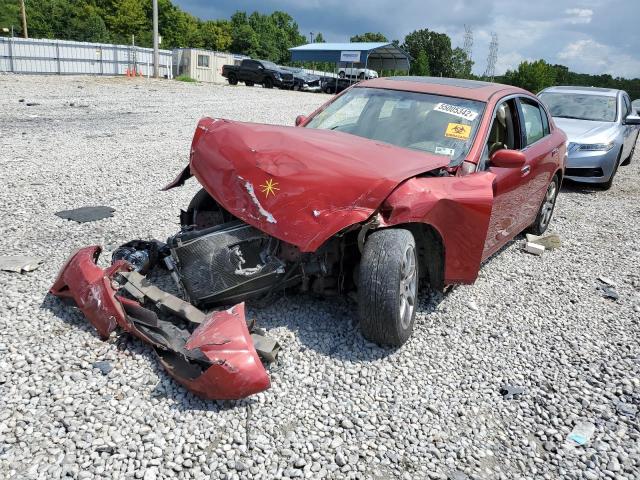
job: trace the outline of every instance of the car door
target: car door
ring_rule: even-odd
[[[624,139],[622,155],[621,156],[621,161],[627,158],[631,151],[636,140],[636,134],[637,130],[635,126],[629,125],[626,124],[625,120],[627,116],[632,114],[631,100],[626,93],[622,93],[622,112],[620,120],[621,126],[623,130]]]
[[[518,100],[519,112],[524,146],[522,150],[526,157],[526,163],[523,169],[523,176],[527,181],[521,185],[522,200],[519,218],[518,233],[532,223],[535,219],[550,182],[560,161],[560,146],[554,143],[555,139],[550,134],[550,125],[548,114],[543,106],[536,100],[531,97],[520,96]]]
[[[521,194],[521,185],[528,180],[528,175],[524,174],[520,168],[502,168],[491,165],[490,158],[495,151],[503,148],[521,150],[523,142],[516,98],[512,97],[498,102],[493,113],[493,118],[482,157],[477,170],[488,170],[496,176],[493,185],[494,199],[483,254],[483,260],[490,256],[515,235],[519,222],[519,208],[522,201]]]

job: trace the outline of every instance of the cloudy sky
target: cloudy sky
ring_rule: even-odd
[[[182,8],[203,19],[227,18],[236,10],[267,12],[280,9],[291,14],[305,34],[321,32],[327,41],[347,41],[352,34],[370,31],[380,31],[389,38],[402,40],[407,33],[422,27],[449,34],[454,46],[462,46],[464,39],[464,25],[470,25],[474,35],[473,56],[475,72],[481,74],[485,69],[491,32],[497,32],[499,40],[499,51],[496,73],[501,74],[507,69],[516,67],[522,60],[544,59],[549,62],[567,65],[573,71],[596,74],[609,73],[615,76],[640,77],[640,0],[405,0],[173,0]]]

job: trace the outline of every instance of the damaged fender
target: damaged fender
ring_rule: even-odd
[[[124,261],[118,261],[104,270],[96,264],[101,250],[100,246],[91,246],[79,250],[73,254],[62,268],[50,291],[53,295],[72,300],[96,329],[103,341],[118,327],[151,345],[169,374],[177,381],[195,394],[207,399],[240,399],[270,388],[270,381],[254,347],[245,319],[244,304],[237,305],[228,310],[216,312],[206,315],[189,305],[190,309],[186,309],[184,302],[176,297],[151,286],[146,278],[132,271],[132,267]],[[181,319],[163,320],[153,310],[145,308],[141,302],[147,298]],[[192,318],[202,321],[192,333],[181,325]],[[128,291],[137,292],[136,301],[118,294],[123,288]]]
[[[479,172],[463,176],[449,177],[418,177],[409,179],[396,189],[383,204],[378,220],[380,227],[388,227],[408,223],[423,223],[433,226],[442,238],[445,254],[445,283],[472,283],[477,277],[481,262],[493,205],[493,183],[495,176],[492,172]]]

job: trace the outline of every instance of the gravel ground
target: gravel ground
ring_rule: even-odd
[[[241,402],[203,402],[175,384],[158,365],[150,349],[136,341],[102,343],[83,317],[46,295],[60,265],[74,248],[97,243],[106,246],[105,265],[110,251],[131,238],[164,238],[178,230],[178,214],[198,188],[195,181],[164,194],[158,190],[187,163],[191,135],[198,119],[205,114],[247,121],[292,124],[297,113],[308,113],[327,99],[326,95],[248,88],[127,79],[0,75],[0,254],[32,254],[46,259],[37,271],[21,275],[0,271],[0,478],[9,478],[372,478],[592,479],[603,478],[636,479],[640,477],[640,434],[636,412],[640,402],[640,249],[640,157],[622,169],[610,192],[570,185],[563,187],[552,228],[564,241],[562,248],[538,257],[521,252],[522,238],[518,238],[485,264],[477,282],[422,301],[413,338],[399,350],[382,349],[363,340],[358,331],[353,304],[345,300],[322,301],[305,296],[284,297],[268,308],[250,312],[284,347],[279,365],[271,367],[272,389]],[[54,216],[54,212],[85,205],[109,205],[117,210],[112,218],[80,225]],[[595,433],[586,447],[567,449],[563,445],[568,433],[582,420],[595,424]],[[596,289],[600,275],[613,281],[620,298],[616,301],[603,298]],[[504,384],[526,387],[523,395],[508,400],[499,393]],[[113,369],[93,367],[101,360]]]

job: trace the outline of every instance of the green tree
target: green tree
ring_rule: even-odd
[[[388,42],[387,37],[383,34],[379,32],[368,32],[364,33],[355,35],[350,38],[350,42]]]
[[[18,36],[22,35],[22,27],[20,17],[20,10],[19,3],[15,0],[0,0],[0,28],[7,28],[10,32],[12,25],[14,29],[14,35]]]
[[[517,70],[513,71],[507,71],[504,77],[504,81],[509,84],[522,88],[531,92],[536,93],[545,88],[555,85],[556,79],[556,70],[550,65],[543,60],[539,60],[532,62],[524,61],[519,65]]]
[[[413,75],[424,76],[430,76],[430,71],[428,57],[425,50],[420,50],[416,59],[411,65],[411,72]]]
[[[317,33],[314,39],[314,43],[325,43],[325,41],[321,32],[320,32],[318,33]]]
[[[464,50],[458,47],[452,50],[452,61],[453,75],[457,78],[462,78],[469,79],[473,77],[472,70],[473,64],[474,62],[470,59],[468,57]]]
[[[450,38],[445,34],[431,31],[427,29],[421,29],[410,33],[405,38],[402,48],[410,54],[416,60],[421,51],[426,52],[431,75],[436,76],[449,77],[454,76],[455,72],[453,66],[453,54]]]

